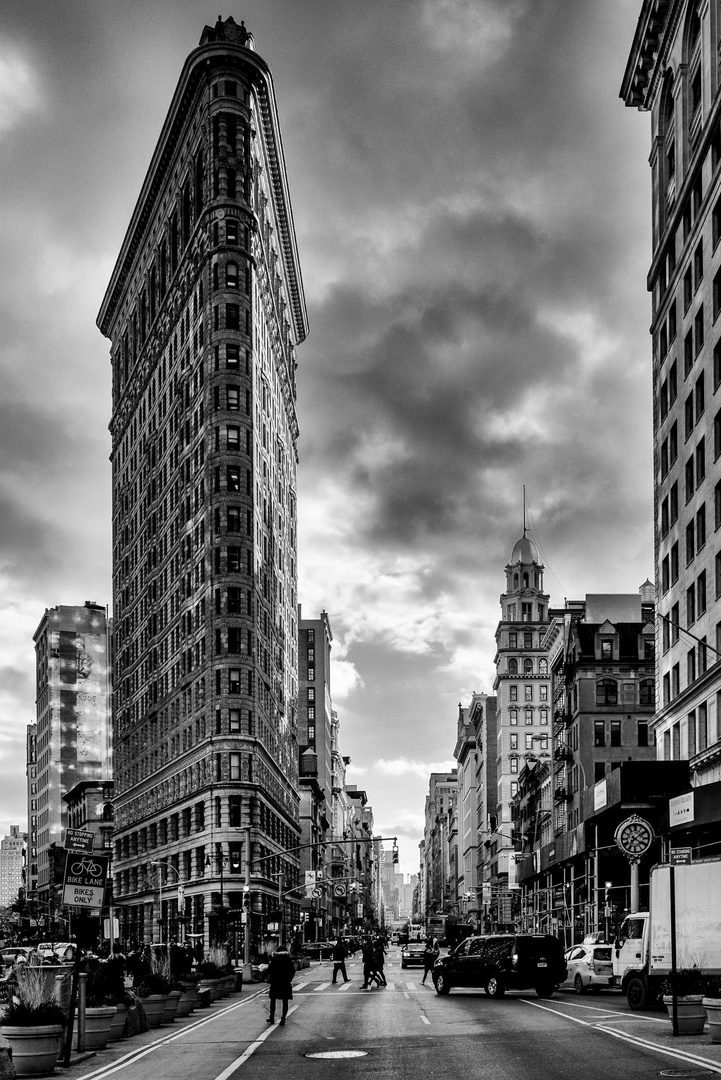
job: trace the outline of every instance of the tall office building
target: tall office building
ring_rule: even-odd
[[[709,783],[721,780],[721,550],[718,531],[721,526],[721,321],[721,87],[718,58],[721,45],[721,25],[717,5],[697,0],[644,0],[620,91],[625,104],[651,113],[652,260],[647,282],[652,296],[652,338],[654,414],[655,562],[658,622],[657,655],[658,708],[654,721],[657,756],[662,760],[689,759],[698,819],[718,821],[718,790],[708,790]]]
[[[506,567],[506,590],[501,597],[502,615],[496,631],[496,677],[494,683],[496,694],[496,772],[497,794],[495,818],[489,826],[488,870],[497,910],[497,925],[512,923],[511,896],[507,889],[515,883],[515,862],[512,817],[512,802],[518,790],[518,776],[527,755],[550,755],[550,681],[547,656],[543,640],[549,621],[549,596],[543,590],[543,568],[535,545],[525,532],[514,546],[510,560]]]
[[[279,872],[290,889],[298,880],[298,856],[279,855],[298,844],[296,549],[296,351],[308,328],[273,80],[246,29],[229,18],[203,30],[199,45],[185,63],[99,313],[98,324],[112,345],[113,588],[117,635],[114,655],[115,841],[114,898],[124,906],[122,934],[140,941],[185,931],[217,939],[240,925],[245,868],[250,859],[251,938],[260,941],[277,906]],[[184,904],[179,912],[174,889],[177,880],[184,881]],[[299,914],[289,905],[288,920]]]
[[[19,890],[24,887],[24,850],[26,837],[21,836],[18,825],[11,825],[10,833],[5,835],[0,843],[0,908],[8,907],[18,899]]]
[[[52,882],[50,845],[63,845],[68,814],[62,796],[81,780],[107,780],[111,772],[110,690],[109,674],[111,629],[103,606],[87,601],[83,606],[59,606],[46,610],[34,636],[36,656],[36,720],[34,736],[30,728],[27,739],[30,837],[30,862],[37,865],[37,890],[41,901],[48,903]]]

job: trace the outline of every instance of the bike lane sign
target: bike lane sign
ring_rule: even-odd
[[[63,904],[76,908],[89,910],[94,908],[99,909],[103,906],[104,894],[108,870],[108,856],[68,851],[66,855],[65,871],[63,885]]]

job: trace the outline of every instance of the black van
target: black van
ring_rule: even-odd
[[[445,995],[454,987],[482,987],[490,997],[501,997],[506,990],[535,989],[539,997],[551,997],[556,986],[566,978],[567,968],[561,943],[553,935],[531,934],[495,934],[469,937],[460,943],[453,951],[437,960],[432,973],[434,985],[438,994]]]

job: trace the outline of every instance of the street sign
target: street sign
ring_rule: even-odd
[[[67,851],[63,884],[63,904],[76,908],[89,910],[102,908],[109,861],[108,856],[89,854],[80,854],[76,852]]]
[[[311,896],[316,898],[323,897],[323,890],[316,887],[312,889]]]
[[[688,845],[683,847],[672,847],[670,850],[670,863],[675,865],[690,864],[692,861],[692,848]]]
[[[334,885],[333,891],[335,896],[342,897],[346,895],[346,888],[344,884],[339,883]]]
[[[94,833],[90,832],[67,828],[65,834],[65,847],[67,851],[82,852],[89,852],[93,850]]]

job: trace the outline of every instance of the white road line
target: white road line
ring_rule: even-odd
[[[406,985],[408,989],[412,991],[416,991],[417,989],[417,984],[414,982],[407,982]]]
[[[403,991],[403,995],[406,999],[410,1000],[410,995],[407,991]]]
[[[233,1074],[262,1044],[273,1032],[275,1025],[270,1025],[255,1041],[250,1044],[243,1053],[215,1078],[215,1080],[225,1080]],[[287,1016],[290,1016],[299,1006],[296,1005],[289,1009]]]
[[[577,1008],[597,1012],[608,1015],[609,1014],[615,1017],[623,1016],[625,1018],[626,1014],[612,1013],[607,1009],[602,1008],[600,1005],[593,1006],[579,1003],[575,1001],[565,1000],[562,996],[554,999],[560,1005],[564,1005],[573,1008]],[[637,1014],[628,1014],[629,1018],[652,1020],[661,1023],[668,1023],[667,1018],[653,1017],[646,1015],[640,1016]]]
[[[340,991],[347,990],[351,987],[351,980],[349,979],[348,981],[343,983],[340,987]]]
[[[309,986],[308,982],[302,982],[293,985],[293,989],[296,990],[300,990],[304,989],[308,984]]]
[[[332,984],[329,982],[324,982],[326,983],[321,983],[316,987],[315,988],[316,992],[324,990]]]
[[[421,1014],[421,1021],[427,1025],[430,1025],[430,1021],[426,1016]]]
[[[607,1033],[611,1036],[643,1048],[652,1050],[675,1059],[702,1065],[716,1073],[721,1073],[721,1065],[716,1062],[691,1053],[680,1050],[674,1050],[664,1046],[628,1033],[608,1027],[596,1024],[583,1019],[560,1013],[556,1010],[530,999],[522,998],[526,1003],[535,1007],[599,1032]]]

